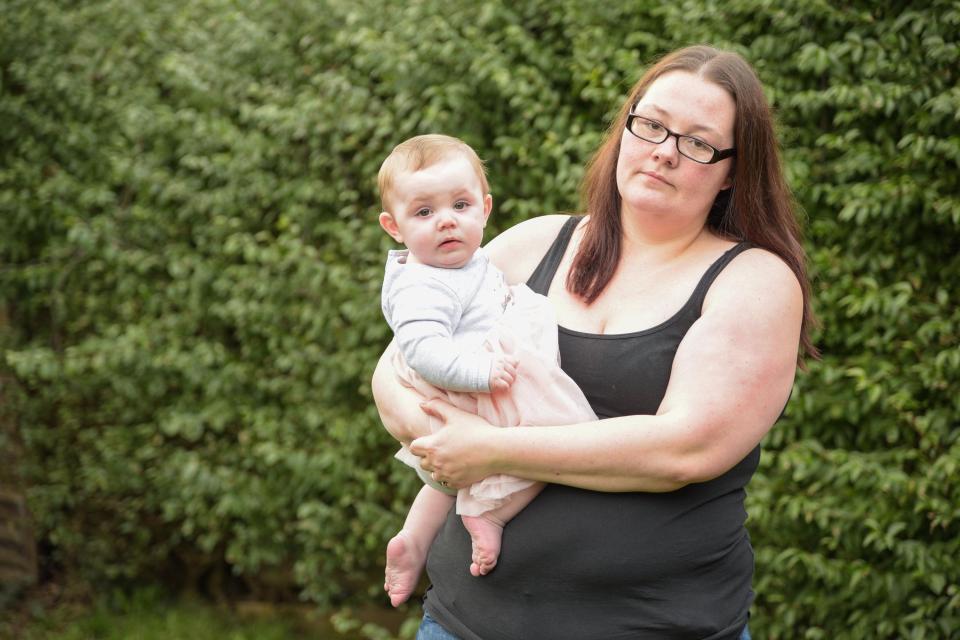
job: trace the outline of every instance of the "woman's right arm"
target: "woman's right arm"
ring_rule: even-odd
[[[411,389],[401,384],[398,377],[394,373],[391,360],[397,348],[396,342],[392,341],[380,358],[372,378],[372,390],[375,402],[382,421],[388,432],[397,440],[403,444],[408,445],[416,438],[430,434],[428,418],[419,406],[425,399]]]

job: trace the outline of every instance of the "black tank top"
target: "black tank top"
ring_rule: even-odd
[[[667,493],[605,493],[552,484],[505,527],[499,564],[491,574],[477,579],[469,574],[470,538],[452,510],[431,548],[426,568],[432,584],[425,597],[425,610],[445,628],[466,640],[566,640],[667,639],[736,640],[745,626],[752,599],[753,553],[745,527],[744,488],[759,464],[759,445],[730,471],[715,479]],[[690,326],[698,319],[707,290],[725,265],[751,245],[740,242],[710,266],[685,305],[668,320],[650,329],[626,334],[598,335],[559,328],[559,340],[562,368],[579,384],[599,418],[656,413],[664,394],[677,347]],[[571,216],[527,283],[535,291],[545,296],[579,219]]]

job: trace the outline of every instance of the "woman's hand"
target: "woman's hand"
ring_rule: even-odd
[[[461,410],[441,400],[431,400],[420,405],[423,412],[440,423],[440,428],[434,434],[416,439],[410,445],[411,451],[422,458],[421,465],[425,470],[432,472],[435,480],[456,488],[466,487],[496,472],[493,466],[490,443],[500,430],[478,416]]]

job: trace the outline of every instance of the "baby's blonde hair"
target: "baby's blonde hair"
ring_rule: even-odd
[[[483,162],[469,145],[454,137],[440,134],[428,134],[413,137],[397,145],[383,162],[378,174],[378,185],[383,211],[389,211],[388,200],[393,193],[398,175],[404,172],[414,172],[428,167],[454,154],[460,154],[468,160],[475,170],[480,181],[483,194],[486,195],[490,191]]]

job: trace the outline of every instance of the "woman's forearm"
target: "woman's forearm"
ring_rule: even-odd
[[[533,480],[562,484],[600,491],[640,491],[661,492],[674,490],[697,480],[690,471],[704,455],[695,444],[695,436],[689,435],[670,416],[634,416],[561,426],[495,428],[476,416],[441,403],[431,403],[426,407],[446,427],[427,437],[417,440],[411,448],[415,454],[422,456],[424,469],[437,471],[438,477],[457,487],[463,487],[490,475],[503,473]]]
[[[664,430],[673,431],[663,416],[630,416],[582,424],[553,427],[535,427],[502,429],[490,441],[489,457],[494,471],[530,479],[567,485],[598,491],[635,491],[664,492],[679,489],[692,481],[687,472],[692,452],[674,430],[673,437],[663,438]]]
[[[448,427],[411,444],[412,452],[422,457],[425,470],[437,471],[437,477],[456,487],[463,487],[490,475],[502,473],[534,480],[608,492],[631,491],[664,492],[717,477],[732,467],[751,451],[772,422],[758,416],[742,416],[735,421],[718,416],[694,415],[678,409],[657,415],[636,415],[561,426],[495,428],[475,416],[441,403],[429,403],[426,408]]]
[[[401,443],[408,444],[416,438],[430,433],[429,420],[419,406],[424,399],[413,390],[402,385],[394,373],[391,361],[396,347],[392,341],[378,362],[371,382],[374,399],[383,424],[389,433]]]

